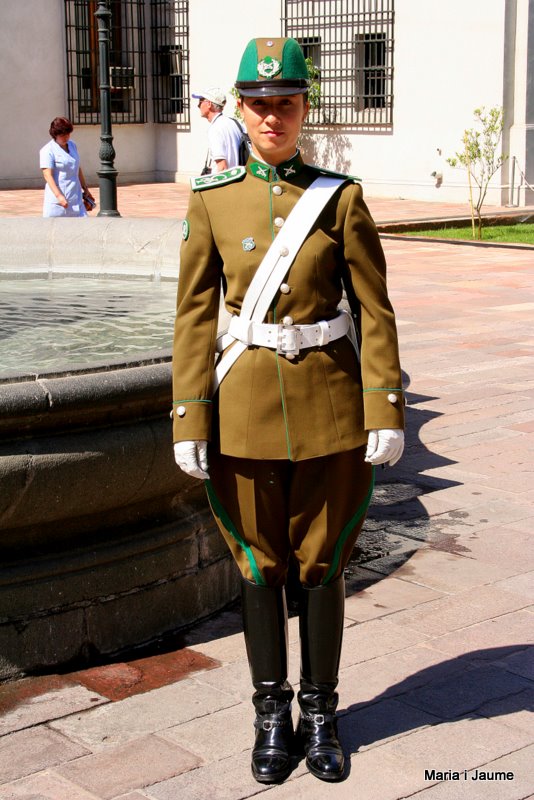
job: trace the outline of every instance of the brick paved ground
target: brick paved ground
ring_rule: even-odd
[[[117,189],[117,206],[122,217],[183,217],[186,211],[189,188],[187,184],[168,183],[119,185]],[[469,203],[431,203],[401,199],[366,198],[374,217],[377,222],[414,219],[425,219],[429,217],[469,217]],[[21,189],[19,190],[0,190],[0,217],[21,216],[42,216],[43,189]],[[483,211],[489,214],[499,212],[506,213],[511,210],[504,206],[486,206]],[[99,188],[92,188],[93,193],[99,206]],[[534,207],[530,207],[530,211],[534,213]]]
[[[351,766],[343,784],[327,785],[310,776],[301,762],[284,785],[268,788],[256,784],[249,772],[252,726],[248,672],[237,612],[227,612],[192,632],[177,649],[162,654],[66,674],[29,678],[0,686],[0,800],[83,800],[237,800],[261,794],[276,799],[396,800],[407,797],[430,800],[493,798],[515,800],[534,797],[534,616],[534,489],[532,461],[534,446],[533,250],[385,239],[391,294],[397,311],[402,357],[408,389],[408,447],[402,461],[392,471],[382,471],[366,536],[379,532],[385,547],[352,571],[347,602],[345,639],[340,678],[341,734]],[[125,187],[123,209],[126,214],[126,188],[140,195],[131,199],[148,212],[174,211],[184,194],[181,187],[165,185],[151,188]],[[403,216],[396,202],[370,202],[377,218],[392,219]],[[290,620],[291,679],[298,680],[297,620]],[[483,781],[482,773],[499,774],[502,779]],[[458,773],[458,780],[443,779],[447,770]],[[409,216],[425,211],[410,204]]]

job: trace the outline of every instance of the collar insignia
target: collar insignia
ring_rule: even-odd
[[[260,178],[265,181],[269,181],[271,178],[271,169],[268,165],[264,164],[254,161],[249,166],[251,172],[255,177]]]
[[[264,78],[271,78],[279,74],[282,70],[282,63],[275,58],[270,56],[266,56],[257,64],[257,71],[260,76]]]
[[[304,167],[304,163],[299,152],[297,152],[293,157],[279,166],[278,171],[282,179],[290,179],[290,177],[298,175]]]
[[[287,179],[292,176],[296,176],[304,168],[304,162],[298,152],[293,158],[276,167],[270,166],[267,164],[256,161],[249,162],[247,168],[255,177],[260,178],[265,181],[276,181],[280,178]]]

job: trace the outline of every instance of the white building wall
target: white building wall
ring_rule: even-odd
[[[481,106],[501,106],[503,95],[503,62],[504,0],[447,0],[446,5],[426,0],[397,0],[395,23],[395,62],[393,128],[391,136],[355,135],[354,140],[354,169],[363,179],[369,193],[387,196],[406,196],[417,199],[449,201],[466,198],[467,184],[465,171],[451,168],[446,162],[461,146],[463,131],[474,126],[473,110]],[[432,172],[442,173],[442,184],[431,176]],[[500,194],[496,194],[493,201],[500,202]]]
[[[394,119],[391,131],[376,133],[336,127],[308,133],[303,138],[302,149],[308,159],[327,167],[359,175],[369,196],[406,197],[431,201],[467,201],[468,185],[465,170],[451,168],[446,161],[460,148],[463,130],[474,126],[473,110],[484,105],[489,108],[503,103],[504,0],[448,0],[447,6],[427,0],[395,0]],[[280,35],[280,0],[266,0],[254,8],[254,14],[242,16],[240,0],[193,0],[190,14],[191,90],[217,85],[229,92],[235,78],[241,54],[247,41],[257,35]],[[202,167],[205,159],[207,122],[199,117],[196,105],[192,100],[191,133],[177,132],[176,141],[168,125],[160,134],[160,143],[164,138],[160,175],[169,180],[186,181]],[[502,199],[501,175],[496,175],[486,202],[500,204]],[[176,163],[176,173],[166,172],[163,163],[172,150]],[[508,172],[504,170],[502,183],[506,184]],[[441,181],[432,176],[433,171],[442,177]]]
[[[508,117],[516,123],[507,134],[507,145],[520,156],[525,146],[524,90],[504,92],[505,54],[505,12],[507,0],[395,0],[394,109],[392,130],[376,133],[335,127],[303,137],[303,151],[311,161],[360,176],[367,195],[467,202],[466,172],[451,168],[445,161],[460,148],[463,130],[474,126],[473,109],[501,105],[507,96],[517,107]],[[0,4],[0,101],[4,119],[0,132],[0,186],[42,186],[37,151],[47,141],[49,124],[53,116],[67,114],[65,71],[63,0],[2,0]],[[247,41],[255,36],[281,35],[280,0],[264,0],[244,15],[241,0],[190,0],[190,87],[194,90],[217,85],[229,92],[235,79],[240,57]],[[196,101],[192,100],[190,131],[183,131],[173,124],[113,125],[113,133],[119,182],[160,180],[185,181],[203,167],[207,144],[207,122],[199,117]],[[99,165],[99,126],[78,126],[74,133],[86,174],[94,183]],[[530,0],[508,0],[518,6],[514,81],[527,83],[526,32]],[[509,168],[502,177],[496,175],[487,203],[500,203],[505,198]],[[147,52],[147,83],[150,92],[150,52]],[[441,182],[431,175],[434,171],[443,175]],[[152,118],[150,96],[147,115]],[[150,21],[148,0],[145,20]]]
[[[3,0],[0,10],[0,106],[2,117],[0,128],[0,187],[12,185],[30,186],[32,179],[38,178],[37,186],[43,184],[39,169],[38,152],[49,138],[48,131],[50,123],[54,116],[66,113],[65,94],[64,61],[63,48],[58,47],[58,32],[63,32],[63,22],[60,3],[56,1],[38,0],[27,0],[23,3],[15,0]]]
[[[506,88],[509,101],[509,115],[511,123],[506,139],[509,155],[517,157],[517,163],[508,164],[508,171],[511,188],[509,200],[515,205],[523,205],[534,202],[534,190],[526,186],[522,176],[527,172],[526,178],[530,186],[534,186],[534,173],[528,171],[534,163],[534,120],[531,116],[534,109],[534,76],[528,74],[529,62],[531,71],[534,67],[532,63],[534,40],[534,4],[528,0],[517,0],[514,15],[510,15],[509,22],[515,34],[510,73]]]
[[[3,120],[0,130],[0,188],[16,188],[45,186],[39,167],[39,150],[50,138],[48,132],[51,120],[57,116],[68,116],[66,73],[64,0],[0,0],[0,104]],[[118,155],[115,163],[121,181],[153,181],[156,169],[156,138],[153,124],[139,125],[117,125],[113,127],[114,145]],[[90,182],[94,184],[97,180],[96,172],[99,167],[100,125],[76,125],[73,135],[80,153],[82,166]]]

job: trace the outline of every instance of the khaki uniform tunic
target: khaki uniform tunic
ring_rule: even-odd
[[[196,181],[202,186],[192,193],[182,243],[173,357],[173,441],[208,440],[223,454],[243,458],[299,461],[351,450],[365,444],[370,429],[403,427],[403,397],[394,314],[387,295],[385,261],[376,228],[364,203],[360,186],[349,178],[327,204],[304,241],[273,302],[266,322],[277,323],[289,315],[295,324],[307,324],[335,318],[342,296],[343,280],[350,284],[357,299],[361,345],[361,364],[347,337],[303,351],[292,361],[268,348],[251,346],[238,358],[215,395],[212,391],[220,291],[224,291],[225,309],[238,316],[246,291],[262,259],[296,202],[322,170],[304,164],[299,155],[276,168],[249,159],[248,166]]]

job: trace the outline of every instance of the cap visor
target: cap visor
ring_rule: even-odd
[[[309,87],[295,87],[273,86],[260,86],[262,87],[244,88],[236,87],[239,94],[246,97],[283,96],[288,96],[307,93]]]

